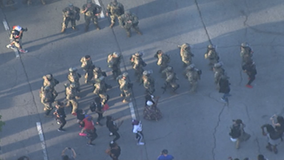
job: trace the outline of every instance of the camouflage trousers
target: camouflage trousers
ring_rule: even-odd
[[[116,79],[120,74],[121,76],[121,71],[119,67],[114,67],[116,68],[112,68],[112,74],[114,79]]]
[[[130,89],[126,90],[122,90],[121,96],[125,98],[124,99],[123,101],[130,101],[132,93]]]
[[[186,67],[192,64],[192,60],[187,58],[182,58],[183,66]]]
[[[146,94],[148,94],[152,95],[155,91],[155,90],[153,86],[149,87],[145,87],[146,90]]]
[[[86,72],[84,77],[85,79],[85,83],[89,83],[93,77],[93,72],[91,71],[87,71],[89,72]]]
[[[129,27],[130,26],[124,27],[127,33],[127,35],[131,36],[130,35],[132,34],[130,32],[131,30],[132,27],[137,33],[141,33],[140,29],[139,29],[138,25],[132,25]]]
[[[75,114],[78,107],[78,104],[76,100],[77,99],[67,99],[67,102],[66,107],[72,106],[71,107],[72,112],[71,110],[72,115],[74,112]]]
[[[71,23],[71,27],[74,28],[76,27],[76,20],[74,19],[64,17],[63,19],[62,28],[62,29],[66,29],[69,23],[70,21]]]
[[[137,76],[137,81],[138,83],[141,79],[144,69],[141,67],[137,67],[135,70],[134,68],[135,72],[135,76]]]
[[[101,29],[100,28],[98,24],[98,20],[97,16],[93,15],[94,16],[86,16],[85,14],[85,31],[87,31],[89,27],[90,22],[93,21],[93,22],[97,29]]]
[[[218,60],[215,58],[211,58],[213,59],[209,59],[209,65],[212,66],[216,63],[218,63]]]
[[[105,93],[101,93],[97,95],[101,98],[101,101],[102,105],[106,104],[109,99],[109,96]]]
[[[190,85],[190,92],[191,92],[195,93],[197,90],[197,81],[189,81]]]
[[[118,20],[120,16],[116,15],[110,15],[111,23],[111,24],[115,24],[115,18],[118,18]]]

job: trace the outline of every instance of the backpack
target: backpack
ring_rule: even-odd
[[[228,134],[232,137],[230,138],[235,138],[233,139],[238,138],[241,136],[241,131],[239,127],[240,126],[232,126],[231,129],[230,133]]]
[[[101,107],[100,103],[98,103],[94,101],[95,102],[91,102],[90,107],[89,107],[92,112],[93,112],[97,111],[99,107]]]

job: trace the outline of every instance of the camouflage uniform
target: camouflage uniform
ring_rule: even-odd
[[[187,73],[185,74],[190,84],[190,89],[191,87],[190,92],[196,93],[194,92],[198,91],[196,90],[197,88],[197,83],[200,78],[201,72],[199,69],[195,68],[195,66],[196,65],[192,64],[187,67],[185,72]]]
[[[110,54],[109,54],[107,59],[108,67],[112,69],[113,78],[116,79],[121,73],[120,67],[121,59],[121,55],[118,53],[114,52]]]
[[[161,67],[160,68],[159,72],[161,72],[167,68],[170,61],[170,57],[166,54],[162,52],[164,51],[158,50],[154,57],[158,59],[157,64],[157,65]]]
[[[146,94],[148,94],[152,95],[155,91],[155,80],[150,76],[150,72],[148,71],[144,71],[143,74],[142,79],[143,85],[146,90]]]
[[[195,56],[191,53],[190,49],[190,45],[187,43],[185,43],[181,45],[180,48],[180,55],[182,59],[182,61],[184,64],[184,66],[189,66],[192,62],[192,57]]]
[[[166,82],[164,86],[165,87],[162,87],[165,91],[167,87],[170,86],[173,90],[173,92],[177,90],[179,87],[179,86],[176,82],[176,80],[178,80],[177,76],[176,78],[176,74],[173,70],[173,67],[168,66],[167,68],[162,71],[162,74],[163,72],[166,76]]]
[[[219,61],[219,57],[216,51],[214,46],[212,45],[208,45],[207,47],[207,51],[204,55],[205,59],[209,59],[209,64],[213,69],[213,65]]]
[[[55,98],[54,98],[49,86],[45,86],[47,87],[41,87],[40,93],[39,95],[41,102],[44,106],[45,116],[48,116],[50,112],[51,112],[53,108],[51,104],[54,102]]]
[[[93,70],[94,80],[94,84],[98,82],[103,81],[103,82],[105,85],[106,89],[108,89],[112,88],[112,86],[105,83],[104,78],[107,76],[105,72],[102,71],[100,67],[95,67]]]
[[[44,82],[43,80],[43,86],[46,87],[46,86],[50,87],[51,92],[53,95],[54,99],[56,98],[58,94],[55,89],[55,87],[58,83],[59,85],[59,81],[52,76],[52,74],[48,74],[44,76],[43,77]]]
[[[107,7],[107,15],[109,15],[111,19],[111,23],[110,28],[112,28],[113,27],[115,23],[115,19],[116,17],[119,18],[123,13],[124,15],[124,6],[120,3],[116,1],[118,0],[114,0],[108,4]]]
[[[93,77],[93,70],[95,67],[95,66],[92,61],[90,56],[89,55],[85,55],[87,56],[81,58],[80,63],[81,61],[81,67],[85,72],[85,83],[90,83],[90,82]]]
[[[102,105],[106,104],[109,98],[109,97],[106,93],[107,88],[105,82],[104,83],[104,78],[102,75],[101,77],[97,79],[95,84],[94,85],[94,89],[93,93],[96,95],[98,95],[101,99],[101,101]]]
[[[67,27],[69,22],[71,22],[71,26],[73,30],[76,30],[76,20],[80,20],[77,18],[79,18],[80,8],[79,8],[75,6],[72,5],[74,4],[70,4],[68,8],[67,6],[62,12],[63,12],[63,19],[62,28],[61,32],[64,33]]]
[[[87,0],[87,4],[83,5],[82,10],[83,15],[84,13],[85,23],[85,31],[88,31],[90,22],[93,21],[94,25],[95,25],[97,30],[101,29],[100,28],[98,24],[98,17],[101,12],[102,8],[96,4],[92,3],[92,1],[91,0]]]
[[[71,104],[71,108],[72,110],[71,112],[74,116],[76,113],[76,111],[78,107],[78,103],[76,99],[79,99],[78,95],[77,97],[77,92],[75,86],[75,84],[71,83],[70,85],[66,84],[65,85],[66,88],[65,89],[66,98],[67,102],[66,107],[69,107]]]
[[[121,102],[126,103],[130,100],[131,100],[132,93],[131,89],[132,87],[132,83],[129,82],[128,77],[128,73],[123,73],[123,74],[117,77],[118,82],[120,87],[121,93],[121,97],[124,97],[124,100]]]
[[[139,35],[143,35],[142,34],[138,26],[139,21],[138,20],[137,16],[133,14],[132,15],[129,11],[125,11],[125,13],[119,17],[119,24],[126,30],[128,38],[129,37],[131,36],[131,28],[133,28]]]
[[[130,57],[130,61],[132,65],[132,67],[135,71],[135,75],[137,76],[137,82],[141,81],[142,74],[144,70],[143,67],[147,66],[145,65],[147,64],[143,61],[142,56],[142,54],[140,53],[136,53],[134,54]]]
[[[243,65],[251,61],[252,61],[253,52],[248,43],[242,43],[241,46],[240,50],[241,49],[240,55],[242,58],[242,65]]]
[[[218,62],[219,63],[215,63],[213,68],[214,74],[214,81],[216,85],[216,88],[219,89],[219,82],[222,76],[225,75],[225,71],[222,67],[222,63]]]
[[[69,68],[69,73],[67,79],[68,77],[69,82],[75,84],[76,91],[79,92],[80,92],[80,85],[79,80],[81,77],[81,76],[78,72],[77,74],[77,69],[75,68]]]

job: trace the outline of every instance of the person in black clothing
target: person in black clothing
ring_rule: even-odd
[[[250,88],[254,88],[251,86],[251,83],[255,80],[255,76],[257,73],[256,67],[254,62],[251,60],[249,60],[249,61],[245,63],[242,67],[242,70],[248,75],[249,79],[248,83],[247,83],[246,87]]]
[[[85,117],[85,114],[83,110],[81,109],[77,109],[76,111],[77,117],[77,121],[80,126],[80,127],[84,127],[82,122]]]
[[[118,147],[118,144],[114,142],[110,142],[109,146],[111,147],[105,151],[107,152],[105,153],[109,154],[112,159],[113,160],[118,160],[118,156],[119,157],[121,153],[121,149],[119,145]]]
[[[115,123],[113,118],[111,116],[107,116],[107,118],[106,125],[110,132],[110,136],[115,135],[115,139],[114,137],[113,142],[114,142],[120,138],[120,136],[118,132],[117,133],[118,129],[118,128]]]
[[[96,129],[95,127],[94,129],[90,130],[86,130],[87,134],[87,136],[89,139],[88,143],[86,144],[91,145],[95,145],[91,142],[96,139],[98,135],[97,136]]]
[[[97,121],[96,124],[102,126],[102,123],[101,125],[100,120],[104,118],[103,115],[102,105],[103,105],[101,100],[103,100],[98,96],[95,97],[93,103],[92,101],[90,105],[90,109],[92,112],[96,112],[98,115]]]
[[[223,102],[228,103],[228,97],[230,96],[229,92],[230,94],[230,84],[228,80],[230,78],[224,74],[224,75],[221,76],[219,83],[219,91],[220,93],[224,93],[223,97],[221,99]]]
[[[54,116],[55,114],[56,118],[60,123],[60,127],[58,129],[59,132],[62,132],[66,130],[62,128],[65,126],[66,122],[65,117],[66,119],[66,115],[64,109],[64,105],[63,103],[59,101],[55,101],[54,104],[56,108],[55,113],[54,111]]]

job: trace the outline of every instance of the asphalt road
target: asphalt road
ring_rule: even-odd
[[[33,160],[45,159],[42,147],[44,145],[48,160],[58,160],[63,149],[68,146],[74,148],[78,154],[77,158],[82,160],[91,159],[106,160],[110,159],[104,152],[111,138],[105,125],[96,129],[99,136],[95,141],[96,146],[92,147],[86,145],[87,140],[78,136],[80,130],[76,123],[76,118],[69,114],[67,116],[66,132],[62,133],[57,131],[58,126],[54,119],[43,117],[43,106],[40,102],[39,95],[39,90],[42,84],[42,76],[50,72],[61,82],[56,87],[61,101],[64,97],[64,85],[69,67],[80,67],[80,57],[89,54],[97,66],[101,67],[104,71],[110,71],[106,64],[107,54],[115,51],[123,53],[124,63],[121,67],[126,69],[130,74],[130,78],[134,84],[134,106],[136,110],[136,117],[142,119],[146,146],[136,146],[135,136],[132,131],[130,110],[128,104],[123,104],[119,95],[119,90],[115,81],[108,77],[106,81],[115,87],[108,92],[110,96],[110,108],[104,115],[111,115],[116,118],[122,118],[124,122],[119,130],[121,137],[117,142],[122,148],[120,159],[131,160],[145,160],[156,159],[162,150],[166,148],[178,160],[220,160],[232,157],[256,159],[257,154],[264,154],[269,160],[282,160],[284,147],[282,143],[278,146],[279,154],[275,154],[266,150],[266,137],[262,136],[260,126],[270,122],[269,118],[274,114],[284,114],[282,97],[283,93],[283,80],[282,63],[284,57],[282,53],[284,30],[283,22],[284,13],[282,0],[269,1],[265,0],[149,0],[132,1],[121,0],[125,8],[136,14],[140,20],[139,26],[144,35],[133,33],[131,38],[127,38],[125,30],[117,25],[112,29],[108,28],[110,21],[108,17],[98,20],[102,29],[98,32],[92,24],[89,32],[85,33],[83,15],[77,25],[78,31],[71,30],[70,25],[65,34],[60,34],[62,19],[62,9],[71,3],[81,8],[85,1],[66,1],[46,0],[47,4],[42,6],[39,1],[35,0],[34,4],[27,6],[18,2],[14,10],[10,8],[4,8],[0,14],[1,20],[5,18],[10,26],[17,25],[27,27],[29,31],[24,33],[23,44],[30,53],[22,54],[20,58],[15,58],[14,52],[5,47],[9,41],[4,26],[0,24],[0,96],[1,108],[0,113],[6,124],[0,134],[1,140],[1,160],[13,160],[25,154]],[[143,96],[143,87],[136,83],[133,70],[131,70],[129,60],[130,55],[142,50],[146,53],[143,57],[147,64],[146,69],[153,70],[156,81],[156,95],[161,97],[159,107],[164,115],[160,121],[154,122],[143,120],[142,115],[144,101]],[[215,90],[213,75],[208,66],[208,61],[204,59],[204,54],[209,43],[215,44],[231,83],[231,94],[229,106],[225,106],[220,100],[222,95]],[[171,56],[171,64],[178,75],[179,79],[178,83],[182,86],[176,95],[168,93],[162,94],[163,81],[158,72],[158,68],[153,57],[155,53],[159,48]],[[177,46],[186,42],[191,44],[194,56],[193,61],[196,66],[203,71],[196,95],[189,93],[189,83],[182,75],[183,70]],[[245,88],[247,77],[241,70],[241,59],[239,55],[239,47],[242,42],[249,42],[254,51],[254,60],[258,69],[258,73],[252,89]],[[246,125],[245,130],[252,136],[247,142],[241,143],[240,149],[236,150],[228,135],[232,119],[241,118]],[[79,101],[80,107],[88,111],[88,105],[93,96],[90,86],[84,84],[81,78],[82,90],[82,97]],[[37,121],[41,123],[45,142],[41,143],[36,125]],[[100,3],[104,8],[111,0],[107,0]],[[97,115],[88,112],[95,117]]]

